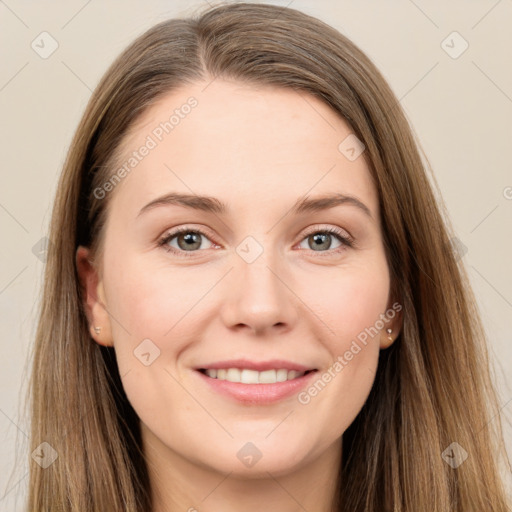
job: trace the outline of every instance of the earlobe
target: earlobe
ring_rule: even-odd
[[[393,329],[389,327],[384,330],[381,333],[380,347],[381,349],[385,349],[392,345],[399,333],[395,333]]]
[[[399,304],[398,302],[394,302],[392,309],[395,313],[393,317],[389,321],[381,331],[380,336],[380,349],[386,349],[390,347],[395,341],[399,335],[401,331],[402,327],[402,307],[400,304],[400,309],[395,309],[395,305]]]
[[[106,304],[103,283],[96,268],[90,259],[90,250],[84,246],[79,246],[76,253],[76,266],[80,284],[82,301],[89,324],[89,331],[91,336],[98,344],[106,346],[113,346],[113,340],[111,330],[111,326]]]

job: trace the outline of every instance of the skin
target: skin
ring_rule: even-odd
[[[77,261],[93,338],[99,345],[114,346],[126,395],[140,418],[156,512],[185,511],[260,511],[262,503],[272,503],[272,511],[293,512],[301,510],[330,511],[342,449],[340,437],[361,410],[373,384],[380,349],[387,348],[399,333],[401,316],[397,315],[307,404],[300,404],[296,395],[269,405],[245,404],[210,390],[194,369],[199,365],[227,359],[246,358],[254,360],[285,359],[318,369],[320,375],[348,350],[358,334],[374,324],[391,307],[390,278],[381,235],[378,198],[364,155],[351,162],[337,148],[351,132],[350,126],[318,98],[291,90],[250,86],[217,78],[205,89],[205,83],[194,84],[169,94],[147,110],[122,144],[127,157],[142,145],[151,130],[194,95],[199,104],[111,192],[103,249],[98,266],[91,265],[88,248],[79,247]],[[169,192],[214,196],[229,205],[228,213],[222,215],[171,205],[155,207],[138,216],[142,206]],[[291,206],[306,194],[314,197],[335,191],[355,196],[369,208],[373,219],[349,203],[319,212],[291,215]],[[176,226],[205,230],[201,245],[184,258],[158,245],[158,240]],[[335,237],[317,250],[311,235],[336,226],[355,239],[357,247],[346,247]],[[143,339],[150,339],[160,350],[160,356],[146,367],[133,353]],[[235,249],[249,235],[263,247],[262,255],[249,264]],[[249,441],[262,453],[260,461],[248,468],[235,455]],[[186,253],[176,237],[166,245]],[[391,340],[384,329],[393,328]],[[92,326],[102,326],[98,335]]]

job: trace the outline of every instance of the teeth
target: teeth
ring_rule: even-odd
[[[259,373],[258,383],[273,383],[277,382],[276,370],[269,370],[260,372]]]
[[[241,380],[241,374],[239,370],[235,368],[231,368],[226,371],[226,377],[225,375],[226,380],[228,380],[232,382],[240,382]]]
[[[287,380],[292,380],[303,376],[306,372],[300,372],[295,370],[277,369],[266,370],[261,372],[248,369],[229,368],[227,369],[207,369],[205,373],[210,377],[237,383],[252,384],[270,384],[278,382],[283,382]]]
[[[276,373],[276,378],[277,382],[283,382],[287,380],[288,376],[288,371],[285,369],[278,369]]]
[[[242,370],[234,369],[234,371],[239,373],[240,377],[239,382],[246,384],[258,384],[259,382],[259,372],[257,371],[245,369]]]

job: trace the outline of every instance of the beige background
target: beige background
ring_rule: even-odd
[[[296,8],[330,23],[360,46],[383,72],[401,102],[432,165],[463,250],[463,260],[468,269],[491,343],[490,348],[496,370],[508,446],[512,454],[512,340],[510,322],[512,315],[512,179],[510,149],[512,138],[512,68],[509,61],[512,47],[512,0],[419,1],[290,0],[271,2]],[[0,71],[1,152],[0,175],[0,222],[2,239],[0,263],[0,511],[20,511],[28,480],[26,454],[28,428],[21,406],[27,375],[26,363],[34,332],[38,290],[44,266],[32,249],[46,233],[55,186],[70,140],[93,88],[110,63],[127,44],[153,24],[169,17],[188,15],[207,4],[203,1],[87,1],[31,2],[0,0],[0,40],[2,60]],[[56,51],[44,60],[30,45],[45,30],[59,43]],[[453,58],[466,44],[470,45],[459,57]]]

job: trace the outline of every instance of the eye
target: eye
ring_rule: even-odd
[[[338,228],[326,228],[320,229],[316,228],[315,230],[308,233],[301,243],[307,242],[308,248],[316,252],[338,252],[342,251],[348,247],[354,247],[354,241],[350,235]],[[332,243],[334,237],[340,244],[336,247],[332,248]]]
[[[202,238],[205,238],[209,240],[206,234],[202,230],[196,229],[192,229],[187,227],[183,227],[173,231],[173,232],[166,234],[157,244],[169,252],[172,252],[180,256],[192,256],[185,253],[195,252],[202,247],[204,249]],[[176,238],[176,244],[172,243]]]
[[[198,250],[211,248],[215,245],[210,240],[205,232],[199,229],[184,226],[164,235],[164,237],[159,240],[158,245],[167,251],[172,252],[178,256],[189,257],[194,255],[190,253],[198,252]],[[306,234],[301,243],[308,242],[308,248],[315,252],[337,253],[355,245],[353,238],[344,231],[338,228],[326,228],[320,229],[318,227]],[[332,249],[332,244],[333,238],[337,239],[339,245]],[[204,247],[203,238],[209,241],[210,246]]]

